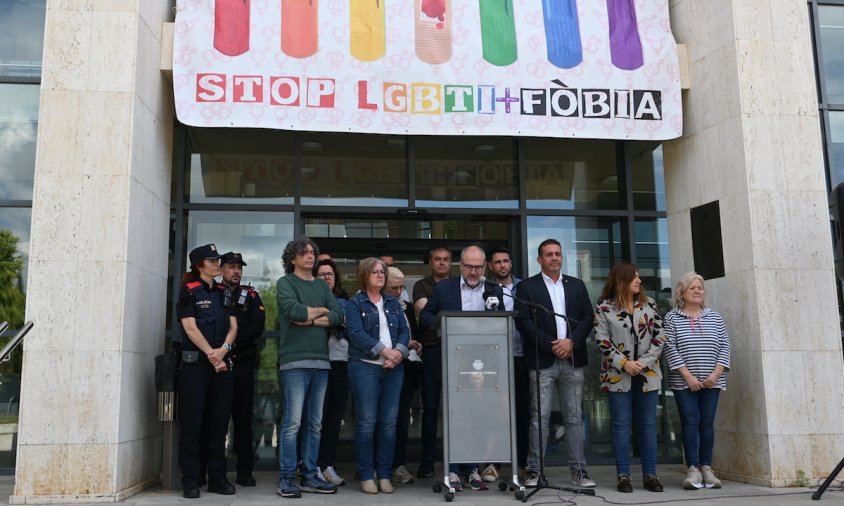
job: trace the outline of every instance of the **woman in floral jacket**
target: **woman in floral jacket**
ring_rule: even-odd
[[[661,317],[654,300],[644,294],[637,267],[629,262],[621,262],[612,267],[596,308],[595,326],[597,343],[603,355],[601,369],[602,390],[608,392],[614,450],[617,472],[617,489],[622,492],[633,492],[630,477],[630,431],[634,416],[640,451],[644,487],[651,492],[662,492],[663,488],[656,474],[656,410],[662,379],[659,361],[664,342]]]

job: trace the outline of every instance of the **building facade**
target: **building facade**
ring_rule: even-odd
[[[193,128],[175,122],[171,69],[173,2],[49,0],[45,7],[42,77],[0,76],[0,91],[17,97],[40,89],[39,110],[16,105],[13,113],[39,122],[30,162],[23,160],[0,179],[27,179],[26,164],[32,162],[32,189],[0,194],[0,207],[20,215],[13,230],[27,238],[26,317],[36,323],[24,346],[14,502],[90,500],[92,496],[122,499],[161,479],[163,426],[156,418],[152,363],[176,325],[169,306],[189,248],[207,242],[245,251],[247,281],[267,291],[281,274],[279,256],[284,243],[302,232],[314,237],[351,274],[355,260],[373,253],[393,252],[411,279],[425,274],[424,257],[430,245],[443,243],[456,250],[470,243],[510,246],[519,275],[535,274],[535,245],[549,235],[563,242],[567,272],[584,278],[594,299],[611,264],[624,258],[638,263],[651,297],[665,299],[678,275],[701,266],[695,218],[702,206],[717,202],[723,271],[707,280],[708,299],[726,318],[733,345],[733,368],[717,421],[718,438],[714,467],[728,479],[785,487],[802,471],[811,478],[824,477],[844,454],[839,418],[844,401],[827,393],[841,389],[842,352],[827,206],[828,189],[838,181],[836,152],[839,88],[836,26],[844,26],[843,2],[776,0],[772,2],[669,0],[672,32],[688,53],[689,89],[683,92],[683,137],[666,142],[494,137],[426,137]],[[594,388],[586,397],[590,459],[608,458],[605,404]],[[660,456],[669,463],[679,455],[672,401],[663,395]],[[273,398],[273,364],[269,358],[258,373],[260,400]],[[272,358],[274,328],[268,322],[265,353]],[[269,450],[271,434],[259,443]],[[21,227],[31,210],[31,227]],[[37,9],[39,2],[15,2]]]

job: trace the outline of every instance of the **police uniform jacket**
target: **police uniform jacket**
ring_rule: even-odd
[[[179,320],[189,317],[195,318],[197,327],[212,348],[219,348],[224,343],[229,327],[230,310],[223,306],[224,294],[225,287],[213,280],[211,286],[200,279],[181,284],[177,308],[177,316]],[[198,351],[197,347],[190,339],[182,326],[180,326],[183,350],[190,351]]]
[[[256,354],[256,341],[263,333],[265,325],[265,308],[258,292],[249,286],[241,285],[234,292],[232,297],[233,303],[237,302],[242,291],[246,291],[246,302],[242,305],[235,304],[233,310],[236,314],[238,326],[237,338],[235,344],[235,360],[246,360],[253,359]]]

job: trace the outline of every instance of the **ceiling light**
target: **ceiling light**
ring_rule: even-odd
[[[319,152],[323,149],[321,143],[316,141],[303,141],[300,146],[303,152]]]

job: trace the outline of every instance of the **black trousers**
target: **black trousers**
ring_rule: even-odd
[[[232,409],[232,417],[234,441],[234,449],[237,454],[237,475],[248,475],[252,473],[254,462],[254,448],[253,415],[255,368],[255,356],[244,359],[239,357],[235,361],[233,373],[234,377],[234,391]]]
[[[514,357],[514,378],[515,400],[515,415],[517,454],[517,463],[519,467],[523,467],[527,465],[527,458],[529,447],[529,431],[531,411],[529,389],[529,372],[524,366],[522,357]]]
[[[347,400],[349,396],[350,384],[348,369],[348,363],[344,361],[331,361],[331,370],[329,371],[328,382],[324,401],[320,444],[317,462],[317,466],[323,469],[328,466],[335,466],[337,444],[341,430],[341,423],[347,404]]]
[[[225,442],[231,410],[234,384],[234,374],[230,372],[216,373],[213,368],[204,356],[200,356],[199,362],[191,364],[182,364],[178,374],[179,411],[180,427],[179,455],[178,460],[184,486],[198,486],[200,474],[200,453],[206,457],[209,479],[214,480],[225,478],[226,473]],[[207,432],[207,438],[200,437],[204,426]]]
[[[396,427],[396,441],[393,462],[394,469],[402,465],[407,465],[407,450],[410,416],[410,411],[415,391],[419,388],[420,380],[420,372],[421,362],[414,362],[407,359],[403,360],[404,370],[404,380],[400,396],[399,410]]]

